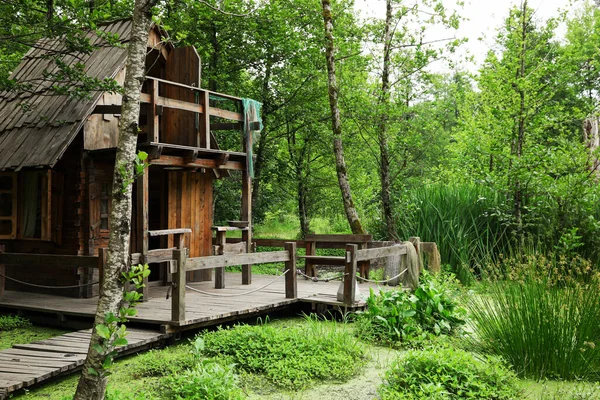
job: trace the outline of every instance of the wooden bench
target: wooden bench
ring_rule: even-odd
[[[305,259],[305,274],[309,276],[317,276],[316,265],[346,265],[346,256],[339,257],[333,256],[320,256],[316,255],[316,248],[345,249],[346,244],[357,244],[359,250],[367,249],[367,243],[373,240],[372,235],[362,234],[355,235],[353,234],[310,234],[305,236],[305,240],[306,255],[300,257]],[[368,278],[369,272],[369,261],[362,261],[358,263],[358,268],[361,276]]]

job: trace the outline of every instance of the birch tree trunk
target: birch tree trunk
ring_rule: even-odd
[[[156,0],[135,0],[132,29],[127,58],[121,117],[119,123],[119,139],[113,179],[110,221],[111,226],[107,260],[94,323],[94,327],[104,323],[107,313],[119,314],[119,309],[123,301],[124,284],[121,280],[121,273],[129,268],[129,248],[131,228],[132,202],[132,193],[131,176],[122,176],[120,170],[123,166],[125,171],[133,174],[137,143],[141,88],[145,75],[145,62],[147,47],[148,33],[151,26],[151,8]],[[107,381],[106,375],[101,373],[105,356],[97,352],[93,347],[103,341],[93,328],[87,356],[74,398],[76,400],[95,400],[104,398]],[[97,370],[100,374],[92,373]]]
[[[391,31],[392,17],[392,7],[391,0],[386,0],[386,14],[384,38],[384,53],[381,91],[379,101],[381,109],[378,125],[378,139],[380,150],[380,170],[381,192],[381,199],[383,215],[386,226],[388,239],[397,239],[398,236],[393,215],[391,199],[391,190],[390,167],[387,134],[387,126],[389,118],[388,110],[390,99],[390,87],[389,83],[390,67],[390,59],[392,35]]]
[[[334,139],[334,151],[338,181],[342,195],[345,212],[353,234],[365,234],[353,201],[350,185],[348,179],[343,149],[341,120],[338,102],[338,92],[335,69],[333,27],[330,0],[322,0],[322,13],[324,22],[326,45],[326,59],[328,75],[328,88],[329,100],[331,111],[333,137]]]

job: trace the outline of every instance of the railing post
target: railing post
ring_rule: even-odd
[[[172,321],[176,321],[179,322],[185,320],[185,296],[186,274],[186,260],[187,258],[186,249],[178,249],[173,251],[173,256],[177,264],[177,269],[173,274],[173,278],[172,283],[173,287],[172,306]]]
[[[5,266],[0,259],[0,297],[2,297],[4,293],[5,287],[5,283],[6,281],[4,275],[6,274],[5,267]],[[5,246],[4,245],[0,245],[0,257],[5,250]]]
[[[98,251],[98,260],[99,282],[99,294],[102,292],[103,288],[104,278],[104,274],[107,258],[107,249],[105,248],[99,248]]]
[[[150,109],[149,118],[148,122],[151,141],[155,143],[159,143],[159,116],[157,110],[157,105],[159,94],[159,83],[155,80],[151,79],[149,80],[150,86]]]
[[[343,292],[344,304],[347,306],[351,306],[354,304],[356,293],[356,279],[357,265],[356,254],[358,247],[356,244],[346,244],[346,259],[344,281],[344,294]]]
[[[297,298],[297,285],[296,262],[296,242],[286,242],[284,245],[284,249],[289,252],[290,260],[285,263],[285,271],[287,271],[285,278],[285,288],[286,298],[290,298],[293,299]]]
[[[149,240],[149,236],[148,232],[149,228],[149,168],[146,168],[142,175],[138,178],[136,183],[137,207],[137,214],[136,218],[137,226],[137,251],[141,253],[140,262],[142,265],[146,264],[148,260]],[[148,277],[144,277],[143,282],[144,286],[139,291],[143,296],[143,302],[148,301],[149,299]]]
[[[225,288],[225,267],[216,267],[215,270],[215,289],[221,289]],[[226,241],[226,231],[216,231],[216,244],[218,247],[218,254],[214,255],[224,255],[224,248]]]

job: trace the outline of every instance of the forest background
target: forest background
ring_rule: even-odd
[[[478,69],[470,58],[456,59],[468,41],[459,35],[464,8],[447,9],[440,0],[380,2],[390,10],[382,18],[365,18],[351,0],[332,1],[338,86],[347,169],[356,207],[366,229],[378,239],[407,239],[410,235],[437,242],[444,260],[464,282],[485,271],[484,265],[511,254],[539,251],[551,257],[579,256],[600,263],[600,210],[596,152],[589,147],[598,105],[600,70],[600,8],[593,1],[579,1],[543,20],[524,0],[509,9]],[[230,1],[168,0],[155,13],[156,22],[164,26],[176,46],[194,45],[202,58],[202,87],[262,102],[263,130],[255,145],[254,216],[258,237],[262,232],[300,238],[308,233],[349,232],[337,181],[333,151],[321,5],[316,0]],[[35,40],[42,36],[57,36],[75,28],[95,28],[99,23],[129,16],[133,4],[122,0],[5,0],[0,5],[0,84],[3,89],[24,90],[8,79],[9,73]],[[239,218],[240,181],[236,176],[216,183],[215,224]],[[224,134],[218,138],[223,149],[238,148],[237,136]],[[86,45],[73,40],[73,48]],[[68,71],[69,80],[79,71]]]

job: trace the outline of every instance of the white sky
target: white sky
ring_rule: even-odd
[[[493,44],[498,29],[502,24],[512,6],[521,4],[521,0],[467,0],[459,14],[467,20],[462,21],[456,37],[467,37],[468,41],[454,58],[460,68],[475,72],[483,61],[487,52]],[[558,9],[568,9],[570,0],[529,0],[529,6],[536,10],[537,18],[544,20],[558,15]],[[355,0],[356,7],[364,17],[372,17],[385,18],[385,0]],[[454,9],[456,5],[456,0],[443,0],[446,7]],[[447,33],[440,31],[439,33],[432,31],[431,38],[437,37],[441,38],[448,37]],[[466,61],[468,53],[475,57],[475,64]],[[437,66],[433,69],[448,69],[444,66]]]

